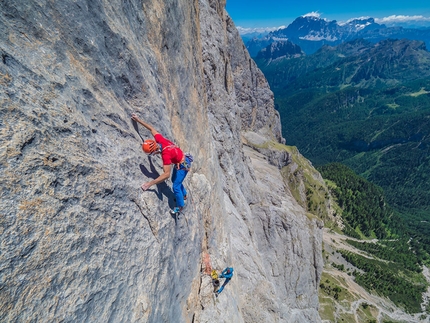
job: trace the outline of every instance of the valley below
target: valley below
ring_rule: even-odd
[[[357,283],[352,273],[357,269],[343,258],[339,250],[349,251],[369,258],[376,259],[373,255],[368,254],[363,251],[356,248],[346,242],[347,238],[359,242],[375,243],[378,239],[366,240],[354,239],[335,232],[331,229],[325,227],[323,235],[323,249],[325,265],[320,285],[320,313],[322,321],[326,323],[333,322],[375,322],[382,323],[386,322],[407,323],[421,322],[426,323],[430,322],[430,315],[424,311],[428,307],[430,294],[430,286],[423,295],[423,303],[420,305],[424,312],[411,314],[398,307],[389,299],[369,292]],[[429,268],[424,266],[423,273],[428,283],[430,283],[430,275]],[[325,292],[328,290],[334,290],[337,286],[337,295]],[[327,289],[326,286],[336,286],[336,287]]]

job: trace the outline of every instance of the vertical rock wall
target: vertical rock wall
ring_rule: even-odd
[[[23,322],[318,322],[317,285],[321,268],[321,234],[318,220],[308,218],[289,193],[271,159],[242,144],[242,137],[258,139],[254,142],[282,142],[279,118],[273,107],[273,97],[263,76],[249,57],[232,22],[224,10],[225,1],[145,0],[84,1],[5,0],[0,2],[0,100],[0,236],[0,321]],[[149,132],[133,124],[129,118],[133,111],[195,156],[194,168],[186,180],[190,201],[185,217],[173,218],[168,211],[174,203],[169,181],[144,192],[139,185],[161,173],[161,160],[143,155],[140,145]],[[214,269],[234,265],[235,276],[217,302],[213,302],[209,278],[202,274],[202,255],[209,255]]]
[[[200,296],[204,310],[198,313],[198,322],[319,322],[317,288],[322,265],[321,252],[322,222],[307,215],[294,199],[282,177],[280,170],[288,161],[288,157],[283,148],[279,117],[273,106],[273,96],[264,77],[250,58],[231,19],[223,12],[219,12],[216,7],[208,5],[200,1],[200,20],[203,48],[203,62],[205,77],[205,87],[208,99],[208,113],[212,131],[214,151],[213,167],[218,175],[218,183],[222,183],[222,198],[216,197],[218,202],[212,206],[217,212],[206,222],[207,241],[207,252],[212,260],[212,267],[221,269],[228,265],[235,267],[236,275],[212,307],[210,279],[203,277]],[[247,142],[252,147],[245,147],[241,141]],[[256,152],[265,150],[265,155]]]

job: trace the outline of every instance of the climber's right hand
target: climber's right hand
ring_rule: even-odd
[[[149,181],[148,183],[144,183],[141,185],[141,189],[144,191],[150,188],[152,185]]]
[[[138,121],[139,118],[138,117],[134,112],[131,117],[132,120],[137,121]]]

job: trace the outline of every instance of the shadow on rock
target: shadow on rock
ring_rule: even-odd
[[[163,201],[163,195],[167,198],[169,207],[172,208],[175,206],[175,197],[173,192],[171,188],[164,182],[163,182],[156,185],[158,190],[150,189],[146,191],[152,191],[156,193],[160,201]],[[159,172],[156,170],[150,157],[149,156],[150,168],[150,169],[146,168],[144,164],[140,164],[140,169],[144,176],[149,177],[147,178],[155,179],[160,176]]]
[[[143,143],[144,141],[144,140],[140,133],[139,134],[138,126],[136,121],[132,120],[133,127],[141,139]]]

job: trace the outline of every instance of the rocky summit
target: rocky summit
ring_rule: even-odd
[[[0,144],[0,322],[280,322],[319,322],[317,290],[322,269],[322,222],[304,209],[294,197],[282,172],[294,163],[284,145],[278,113],[274,110],[273,95],[263,75],[251,59],[232,21],[226,12],[224,0],[129,0],[125,1],[75,0],[2,0],[0,4]],[[168,209],[175,205],[170,180],[142,192],[141,185],[163,172],[160,157],[147,157],[141,150],[142,139],[151,137],[150,131],[131,121],[132,112],[151,124],[161,133],[194,156],[193,166],[184,183],[189,193],[186,211],[179,216],[171,216]],[[234,277],[218,297],[214,297],[210,269],[221,270],[228,266],[234,267]]]

